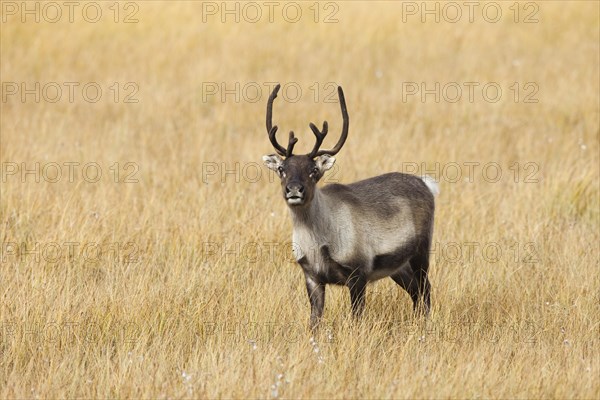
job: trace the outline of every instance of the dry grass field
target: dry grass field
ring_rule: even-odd
[[[1,2],[1,129],[0,398],[600,398],[600,372],[599,2],[481,2],[471,10],[462,3],[410,2],[248,3],[194,2],[85,2],[75,3]],[[275,81],[284,85],[273,112],[283,140],[290,129],[299,137],[297,151],[308,152],[314,139],[307,123],[329,120],[328,148],[336,142],[342,122],[333,83],[343,85],[351,121],[348,141],[324,181],[346,183],[391,171],[426,173],[440,181],[431,263],[432,313],[428,321],[413,317],[411,298],[388,278],[369,285],[364,318],[352,321],[347,288],[327,287],[324,328],[314,335],[308,330],[309,306],[302,273],[291,257],[291,223],[277,178],[262,165],[261,156],[273,152],[264,126],[266,100]]]

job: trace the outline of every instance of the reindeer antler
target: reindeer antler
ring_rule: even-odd
[[[309,126],[313,132],[316,138],[316,142],[311,152],[307,154],[310,159],[324,154],[333,155],[337,154],[343,146],[348,136],[349,118],[347,111],[344,94],[342,88],[338,85],[338,93],[343,120],[343,126],[341,136],[334,148],[330,150],[319,150],[322,143],[328,132],[328,125],[327,121],[323,121],[323,127],[321,131],[311,122]],[[286,157],[292,156],[293,149],[298,140],[294,135],[294,131],[290,131],[287,149],[280,145],[276,139],[276,134],[278,127],[272,125],[272,111],[274,99],[276,98],[281,85],[279,83],[273,90],[268,99],[266,117],[266,126],[270,141],[279,155]]]
[[[288,145],[287,149],[280,145],[277,141],[275,136],[278,129],[278,126],[272,126],[272,114],[273,102],[277,95],[280,88],[280,84],[277,84],[269,97],[267,105],[266,120],[266,126],[269,138],[277,153],[282,156],[286,157],[290,157],[292,155],[293,149],[298,140],[294,135],[293,131],[290,131]]]
[[[333,155],[337,154],[343,146],[348,136],[349,118],[347,111],[344,94],[342,88],[338,85],[338,93],[343,120],[343,126],[341,136],[334,148],[330,150],[319,150],[320,147],[324,139],[328,132],[328,125],[327,121],[324,121],[322,131],[319,131],[317,127],[312,123],[308,124],[316,137],[316,143],[311,152],[306,155],[310,158],[313,158],[324,154]]]

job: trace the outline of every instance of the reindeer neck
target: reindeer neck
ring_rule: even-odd
[[[312,200],[310,204],[300,207],[289,207],[292,218],[293,225],[302,225],[312,227],[318,224],[322,224],[326,218],[328,218],[330,214],[327,209],[327,205],[323,194],[319,188],[315,188],[315,192]]]

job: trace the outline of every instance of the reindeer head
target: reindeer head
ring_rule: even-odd
[[[283,195],[288,205],[292,207],[308,205],[313,198],[317,183],[326,171],[333,167],[335,160],[334,155],[338,153],[346,141],[348,133],[349,120],[342,88],[338,86],[338,93],[343,119],[343,127],[340,139],[332,150],[323,150],[319,149],[328,131],[328,125],[326,121],[323,122],[323,127],[321,131],[312,123],[308,124],[316,137],[316,142],[311,152],[305,155],[293,155],[293,149],[297,141],[292,130],[290,131],[287,149],[279,145],[275,137],[278,127],[272,125],[272,112],[273,102],[280,88],[279,83],[274,89],[268,100],[266,119],[266,126],[269,138],[277,153],[263,156],[263,160],[266,166],[276,172],[281,180]]]

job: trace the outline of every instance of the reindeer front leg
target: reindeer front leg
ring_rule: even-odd
[[[356,318],[360,317],[364,309],[365,305],[365,295],[367,283],[367,279],[361,274],[356,270],[351,277],[347,280],[346,284],[350,291],[351,305],[353,316]]]
[[[325,296],[325,284],[318,282],[312,278],[309,274],[305,274],[307,291],[309,298],[311,306],[310,326],[312,330],[317,329],[321,319],[323,312],[324,308]]]

